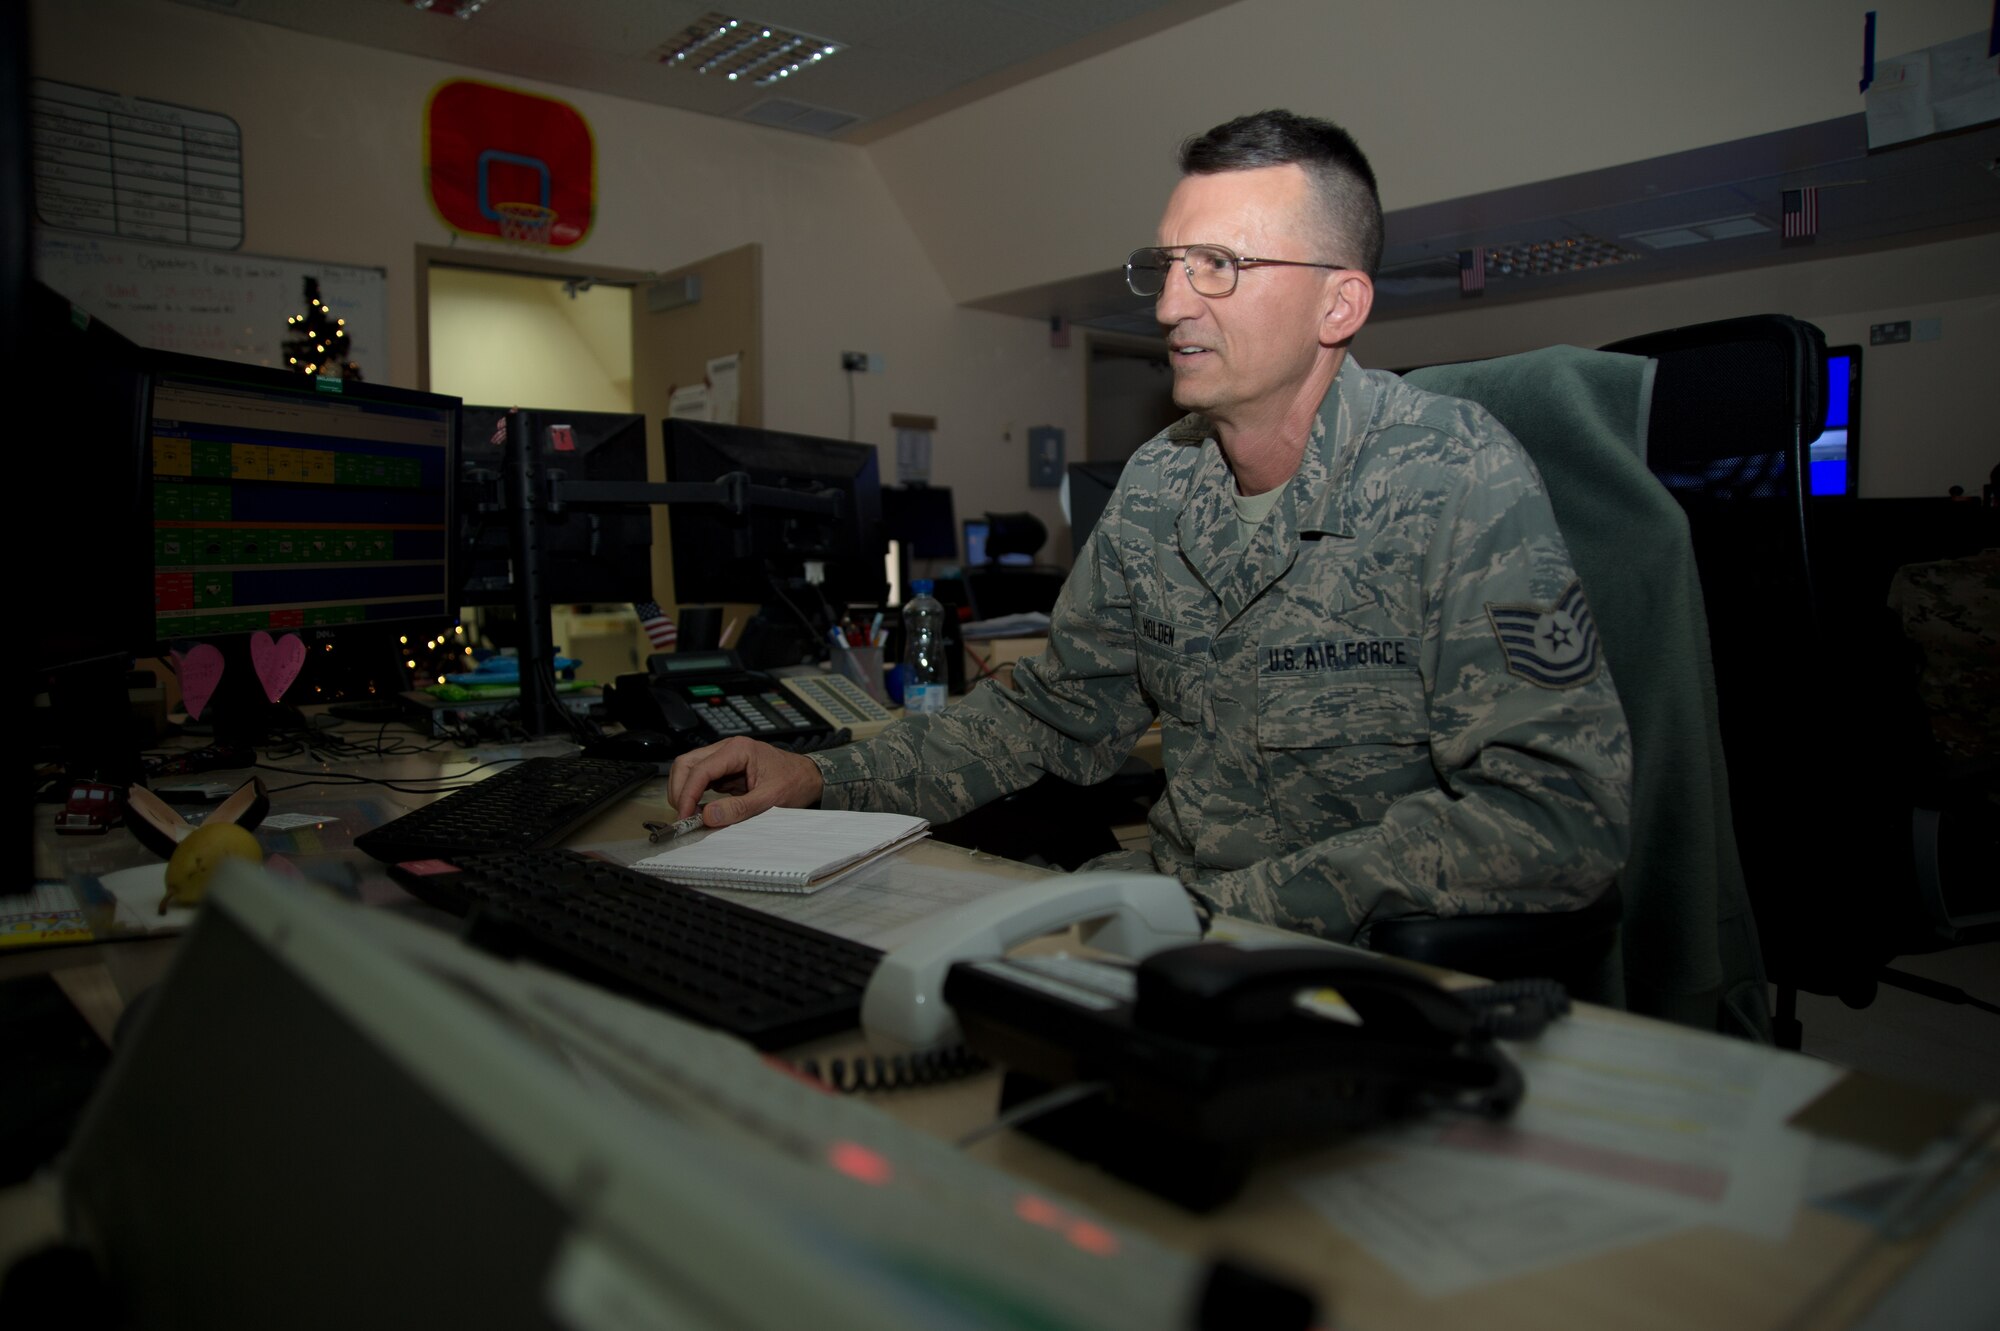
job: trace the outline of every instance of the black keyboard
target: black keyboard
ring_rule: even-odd
[[[857,1026],[861,997],[882,951],[616,864],[557,849],[450,857],[443,863],[397,864],[390,871],[414,896],[467,919],[467,938],[489,951],[528,959],[742,1037],[762,1050],[781,1048]]]
[[[570,757],[528,759],[356,837],[354,845],[380,861],[395,862],[482,851],[539,849],[554,845],[609,804],[661,773],[655,762]]]

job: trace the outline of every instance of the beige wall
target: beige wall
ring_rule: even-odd
[[[430,388],[457,396],[469,403],[624,413],[632,411],[631,292],[628,288],[601,285],[569,296],[560,280],[439,266],[430,271]]]
[[[1668,5],[1619,0],[1247,0],[918,125],[873,146],[884,177],[956,297],[970,301],[1104,270],[1153,234],[1181,138],[1238,115],[1274,106],[1335,119],[1354,133],[1378,173],[1385,207],[1391,211],[1650,158],[1857,113],[1863,15],[1878,10],[1878,52],[1885,57],[1988,28],[1990,0],[1678,0]]]
[[[961,309],[960,301],[1103,270],[1154,229],[1180,137],[1235,114],[1284,103],[1349,123],[1378,165],[1391,209],[1541,179],[1854,113],[1862,13],[1879,9],[1879,51],[1891,55],[1984,28],[1987,0],[1686,0],[1669,7],[1582,0],[1343,0],[1249,0],[918,125],[863,149],[524,80],[501,81],[573,103],[592,124],[598,153],[598,224],[571,256],[580,268],[662,271],[753,241],[764,247],[767,424],[832,437],[852,437],[888,447],[891,412],[938,418],[933,482],[962,491],[961,509],[1032,510],[1051,526],[1051,554],[1066,548],[1055,492],[1026,487],[1027,429],[1061,426],[1080,457],[1085,431],[1086,338],[1053,349],[1042,323]],[[413,384],[417,371],[414,247],[453,244],[470,259],[507,246],[452,238],[428,205],[422,179],[422,108],[439,81],[478,72],[308,36],[163,0],[34,0],[34,74],[232,115],[245,131],[246,251],[381,266],[388,271],[390,382]],[[1888,349],[1867,358],[1864,489],[1879,494],[1930,493],[1965,476],[1991,447],[1984,382],[2000,355],[1991,242],[1969,254],[1943,246],[1417,320],[1370,330],[1360,355],[1376,365],[1448,358],[1422,347],[1517,349],[1540,341],[1595,342],[1717,311],[1774,308],[1816,319],[1835,340],[1862,340],[1871,316],[1945,317],[1942,341]],[[842,349],[879,356],[883,372],[848,377],[838,367]]]
[[[1588,347],[1663,328],[1759,313],[1791,313],[1820,327],[1831,343],[1863,345],[1860,493],[1868,497],[1943,495],[1955,483],[1976,494],[2000,456],[1992,394],[1993,366],[2000,363],[2000,232],[1975,238],[1555,300],[1516,303],[1373,324],[1355,342],[1355,355],[1366,365],[1392,368],[1509,354],[1559,342]],[[1868,348],[1871,323],[1938,318],[1942,335],[1937,341]]]
[[[776,428],[848,438],[849,386],[838,353],[857,349],[881,358],[883,372],[854,376],[854,438],[892,446],[891,412],[930,414],[939,422],[933,482],[978,496],[977,508],[1032,511],[1060,531],[1057,491],[1027,488],[1027,427],[1052,424],[1079,440],[1084,430],[1084,369],[1076,350],[1052,349],[1045,324],[956,308],[864,149],[524,80],[494,80],[569,102],[589,121],[596,139],[598,218],[593,233],[568,253],[580,269],[667,270],[752,241],[764,246],[766,423]],[[452,238],[427,201],[422,172],[424,103],[445,78],[491,76],[441,63],[317,38],[161,0],[35,0],[32,74],[229,115],[243,128],[247,251],[386,268],[390,365],[384,381],[410,386],[416,381],[415,246],[453,244],[473,262],[480,252],[515,252],[503,243]]]

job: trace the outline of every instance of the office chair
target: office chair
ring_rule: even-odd
[[[1824,342],[1820,329],[1786,316],[1767,315],[1672,329],[1614,343],[1606,350],[1649,357],[1657,366],[1646,463],[1686,513],[1706,606],[1730,807],[1765,967],[1777,988],[1777,1040],[1795,1049],[1803,1038],[1796,1010],[1799,990],[1838,996],[1851,1007],[1867,1006],[1884,980],[1922,991],[1936,988],[1887,966],[1893,956],[1987,936],[1976,929],[1944,935],[1922,916],[1917,868],[1927,805],[1933,833],[1947,809],[1957,833],[1977,819],[1982,797],[1924,749],[1907,702],[1913,688],[1900,632],[1885,623],[1882,587],[1855,575],[1855,552],[1834,539],[1837,520],[1860,511],[1810,498],[1805,449],[1824,424]],[[1965,873],[1963,850],[1950,868],[1931,837],[1933,872]],[[1865,519],[1844,524],[1850,537],[1882,542]],[[1993,792],[1989,774],[1983,803],[1990,826]]]
[[[1597,901],[1575,912],[1400,919],[1375,925],[1367,941],[1377,950],[1500,979],[1553,974],[1581,997],[1688,1024],[1766,1040],[1770,1037],[1754,925],[1744,894],[1728,806],[1701,594],[1684,514],[1644,464],[1655,387],[1653,363],[1637,357],[1557,346],[1522,355],[1417,370],[1406,377],[1417,386],[1484,405],[1520,441],[1541,474],[1600,630],[1605,656],[1630,725],[1634,759],[1632,849],[1618,882]]]
[[[1063,569],[1040,564],[1004,564],[999,561],[1002,555],[1038,555],[1047,540],[1047,528],[1038,517],[1026,512],[1000,514],[989,512],[985,514],[988,525],[986,551],[991,563],[964,569],[964,579],[976,619],[985,620],[1026,613],[1049,613],[1067,576]]]

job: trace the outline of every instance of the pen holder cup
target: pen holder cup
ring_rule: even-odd
[[[841,647],[831,646],[831,664],[833,669],[861,686],[872,698],[886,706],[890,705],[885,681],[882,649],[879,645]]]

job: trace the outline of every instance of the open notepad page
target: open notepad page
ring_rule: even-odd
[[[927,820],[911,815],[852,811],[776,808],[638,861],[632,867],[673,880],[759,890],[798,892],[811,891],[856,868],[929,834]]]

